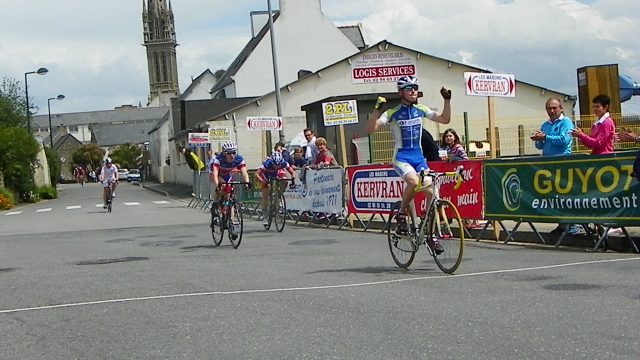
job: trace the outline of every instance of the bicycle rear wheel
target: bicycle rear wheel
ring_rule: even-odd
[[[462,261],[464,244],[464,224],[459,214],[457,207],[449,201],[441,199],[436,202],[437,213],[430,218],[426,236],[438,241],[441,245],[443,251],[438,255],[435,250],[431,247],[430,251],[438,267],[444,272],[450,274],[456,271]]]
[[[235,201],[233,201],[229,208],[230,212],[228,216],[229,219],[228,224],[228,237],[234,249],[238,248],[242,239],[243,231],[243,218],[240,204]]]
[[[406,268],[410,266],[415,256],[417,249],[413,242],[412,237],[408,235],[404,236],[398,235],[395,232],[397,226],[395,221],[400,209],[400,203],[398,202],[391,209],[386,228],[388,239],[389,248],[394,262],[401,268]]]
[[[221,244],[224,230],[223,229],[222,220],[221,216],[214,213],[212,206],[211,216],[211,220],[210,224],[212,239],[215,246],[219,246]]]
[[[283,194],[276,195],[275,208],[273,212],[273,216],[277,232],[282,232],[284,228],[286,220],[286,202]]]

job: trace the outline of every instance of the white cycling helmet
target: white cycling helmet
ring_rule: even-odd
[[[281,153],[277,151],[271,155],[271,156],[272,161],[277,165],[282,165],[286,162],[285,161]]]
[[[400,89],[404,88],[408,86],[418,86],[418,81],[417,77],[409,75],[406,75],[402,76],[398,79],[397,84],[398,89]]]
[[[237,146],[235,142],[231,141],[226,141],[222,143],[221,147],[223,152],[232,152],[237,151]]]

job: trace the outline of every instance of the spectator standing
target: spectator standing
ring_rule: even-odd
[[[564,115],[561,101],[556,98],[549,98],[545,104],[545,109],[549,118],[542,124],[540,130],[536,130],[529,138],[534,141],[535,148],[542,150],[542,156],[559,156],[570,155],[572,151],[572,141],[571,132],[574,127],[572,120]],[[562,234],[565,230],[564,224],[558,224],[558,226],[549,233],[556,235]],[[578,229],[575,225],[571,225],[567,234],[573,235],[578,233]]]
[[[331,166],[339,166],[334,156],[331,152],[327,146],[327,142],[325,138],[321,137],[316,139],[315,144],[318,150],[318,153],[315,158],[314,162],[309,167],[313,169],[316,169]]]
[[[187,163],[190,168],[194,171],[200,172],[201,171],[205,168],[205,164],[201,161],[199,157],[189,149],[184,147],[185,146],[179,146],[179,152],[183,154]]]
[[[304,152],[304,157],[307,163],[308,164],[312,164],[318,153],[318,150],[315,143],[316,139],[314,132],[310,128],[306,128],[303,132],[304,136],[307,141],[307,145],[303,146]]]
[[[460,143],[460,139],[457,133],[454,129],[450,128],[443,133],[441,140],[441,145],[442,149],[446,151],[446,156],[441,160],[457,161],[464,160],[468,160],[468,157],[464,148]]]
[[[294,149],[293,158],[293,165],[297,168],[303,168],[306,164],[306,162],[304,158],[304,151],[301,147],[297,147]]]
[[[434,139],[431,133],[424,128],[422,129],[421,146],[423,155],[427,162],[432,161],[437,161],[441,160],[439,154],[439,148],[438,144]]]
[[[615,131],[615,125],[608,112],[610,104],[610,98],[605,95],[597,95],[592,102],[592,111],[598,120],[592,125],[590,135],[586,135],[580,128],[576,127],[571,131],[571,135],[576,138],[585,146],[591,149],[592,155],[613,153],[613,143]]]

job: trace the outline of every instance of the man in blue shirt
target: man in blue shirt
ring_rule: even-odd
[[[551,98],[547,100],[545,107],[549,118],[543,123],[540,130],[536,130],[530,139],[535,141],[535,147],[542,151],[542,156],[570,155],[572,151],[572,137],[570,132],[574,127],[572,120],[563,114],[563,108],[560,100],[556,98]]]
[[[535,142],[535,148],[542,150],[542,156],[555,156],[570,155],[572,151],[572,137],[570,132],[574,127],[572,120],[564,115],[561,101],[556,98],[549,98],[545,105],[546,111],[549,117],[542,125],[540,130],[536,130],[530,138]],[[565,225],[559,224],[551,233],[557,235],[562,234],[565,230]],[[567,234],[574,235],[578,233],[578,229],[575,225],[571,225]]]

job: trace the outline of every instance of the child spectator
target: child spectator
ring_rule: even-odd
[[[468,160],[468,157],[463,147],[460,142],[460,138],[454,129],[449,128],[443,133],[441,141],[441,148],[447,152],[446,156],[441,156],[441,160],[457,161],[464,160]]]
[[[304,151],[302,147],[297,147],[294,149],[293,158],[293,165],[297,168],[302,168],[306,165],[306,161],[304,158]]]

